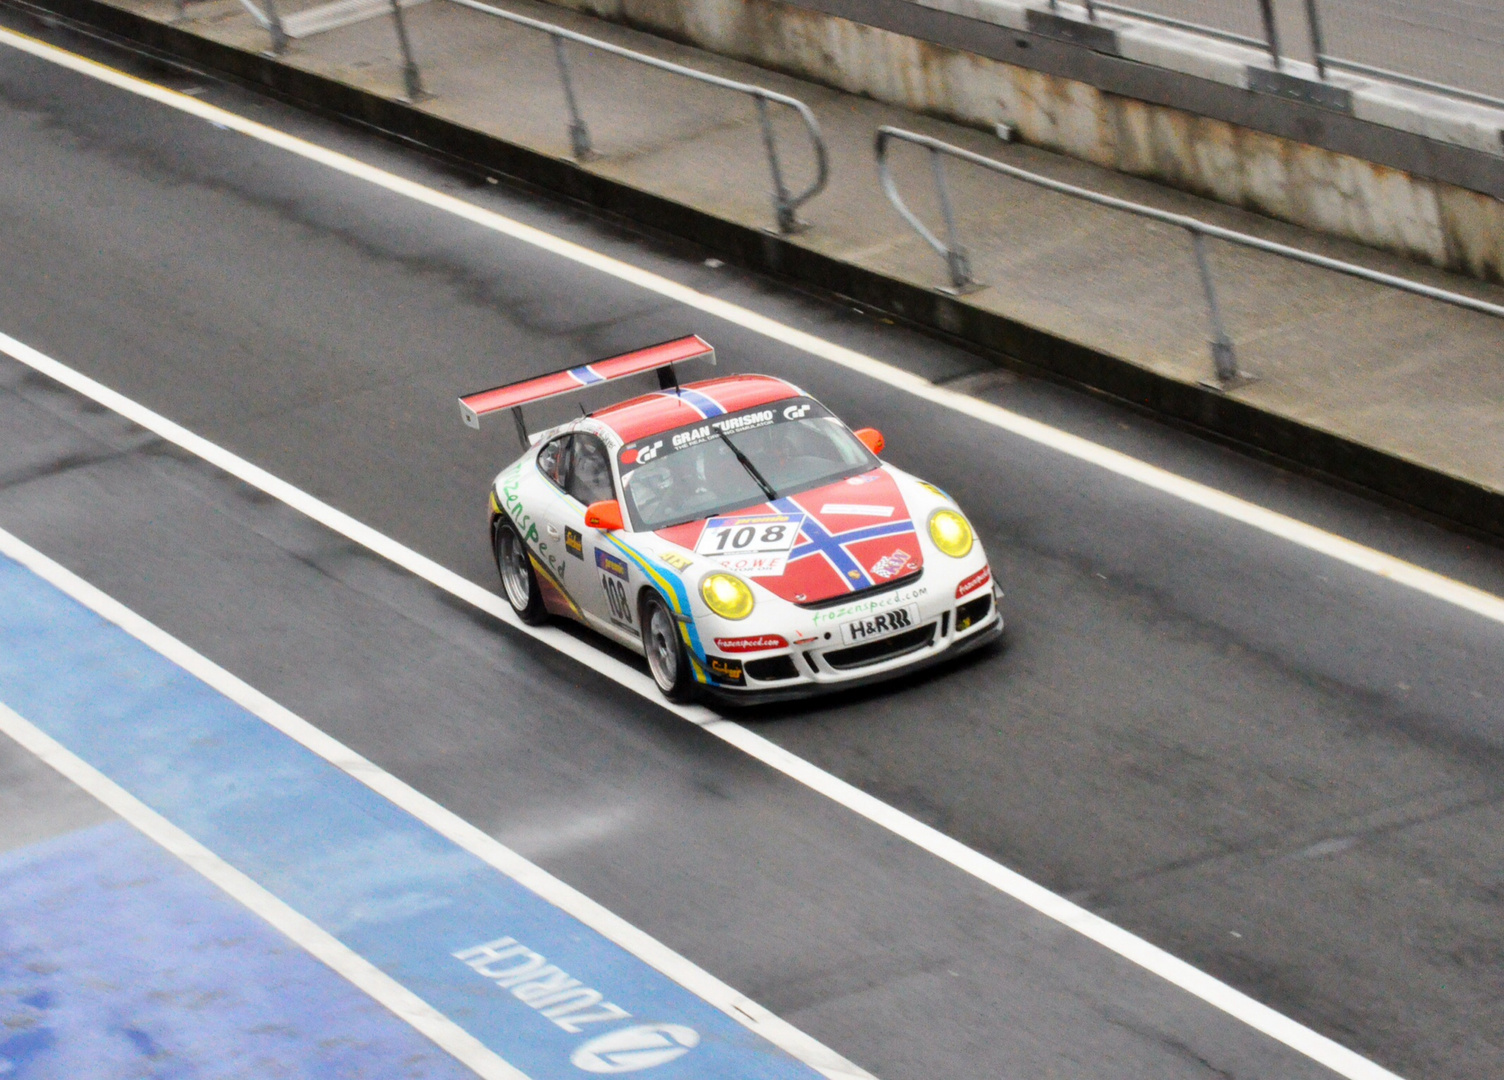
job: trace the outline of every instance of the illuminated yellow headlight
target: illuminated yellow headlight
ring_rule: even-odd
[[[724,618],[738,620],[749,616],[754,608],[755,599],[750,587],[737,577],[724,573],[711,573],[702,580],[700,588],[703,599],[712,612]]]
[[[972,548],[974,541],[972,530],[964,517],[953,511],[942,509],[932,514],[929,520],[929,532],[933,542],[940,551],[951,557],[960,558],[968,554]]]

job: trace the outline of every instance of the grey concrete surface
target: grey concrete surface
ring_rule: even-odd
[[[0,735],[0,852],[22,848],[80,828],[84,828],[111,819],[112,813],[6,736]]]
[[[1502,1069],[1500,763],[1504,748],[1504,643],[1498,627],[829,367],[766,340],[194,120],[7,52],[1,53],[0,328],[230,448],[478,582],[492,584],[481,493],[514,449],[505,430],[476,437],[455,420],[454,393],[694,330],[711,338],[727,367],[793,377],[851,421],[884,429],[891,460],[953,490],[977,523],[1009,599],[1007,647],[905,686],[747,718],[765,735],[1413,1079],[1494,1075]],[[684,953],[888,1080],[989,1075],[1286,1077],[1301,1069],[1220,1020],[1162,998],[1127,1011],[1105,997],[1134,973],[1100,968],[1055,928],[1018,923],[993,896],[573,666],[460,612],[412,582],[11,365],[5,368],[0,523]],[[213,83],[184,78],[179,87],[935,378],[1493,590],[1504,591],[1497,552],[1046,385],[998,376],[971,355],[704,262],[707,253],[662,245],[406,156]]]
[[[1504,5],[1495,0],[1316,0],[1327,53],[1340,58],[1486,94],[1504,98]],[[1124,6],[1260,39],[1265,33],[1258,0],[1125,0]],[[1275,0],[1277,26],[1283,48],[1290,55],[1306,61],[1313,59],[1305,0]]]
[[[1259,381],[1232,390],[1233,399],[1501,493],[1504,485],[1504,321],[1214,242],[1212,254],[1220,295],[1242,363]],[[985,288],[963,300],[1191,386],[1210,374],[1205,307],[1187,242],[1178,232],[995,177],[965,165],[948,170],[965,240]],[[881,122],[898,124],[1058,178],[1460,292],[1504,302],[1503,291],[1082,163],[777,75],[544,5],[506,0],[514,9],[712,72],[753,81],[801,98],[814,107],[832,151],[832,187],[802,211],[812,227],[795,241],[820,253],[921,286],[945,284],[943,264],[892,210],[878,188],[871,152],[872,133]],[[624,61],[574,53],[582,105],[600,155],[587,169],[734,222],[758,228],[773,225],[766,167],[751,105],[734,94],[698,87]],[[545,154],[568,157],[567,119],[551,52],[543,36],[451,5],[431,2],[409,12],[409,25],[431,97],[421,108]],[[296,43],[286,62],[389,96],[400,95],[400,73],[390,20],[376,19]],[[195,31],[238,46],[261,47],[265,36],[232,0],[214,0],[193,7]],[[899,184],[922,214],[937,224],[928,164],[918,153],[898,153]],[[795,178],[809,175],[800,130],[784,116],[779,127]],[[166,18],[171,7],[160,0],[120,0],[121,6]]]

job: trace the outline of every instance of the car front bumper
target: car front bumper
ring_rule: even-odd
[[[985,614],[958,630],[966,609],[976,604],[975,597],[942,612],[913,630],[873,643],[896,650],[887,656],[865,657],[852,648],[796,647],[742,659],[745,685],[709,684],[701,688],[703,694],[716,703],[743,706],[814,697],[891,680],[951,659],[999,639],[1005,625],[998,606],[1002,594],[995,586],[981,595],[991,601]],[[756,677],[757,664],[784,656],[792,660],[793,677],[766,679]]]

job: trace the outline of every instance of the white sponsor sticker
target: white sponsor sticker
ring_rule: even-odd
[[[858,644],[916,628],[920,622],[918,604],[911,604],[877,613],[868,617],[845,623],[841,627],[842,642],[847,645]]]
[[[766,514],[713,518],[708,521],[695,549],[696,553],[714,561],[724,569],[755,576],[781,575],[786,567],[789,553],[795,545],[805,518],[803,514]]]
[[[821,506],[821,515],[834,515],[865,516],[885,518],[891,517],[894,511],[894,507],[873,505],[828,503]]]

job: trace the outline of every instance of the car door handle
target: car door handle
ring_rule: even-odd
[[[546,528],[547,533],[552,537],[557,538],[560,536],[560,530],[555,526],[549,524]]]

